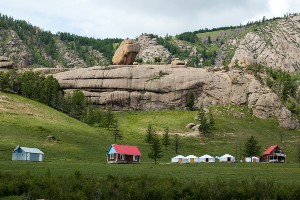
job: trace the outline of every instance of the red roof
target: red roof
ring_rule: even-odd
[[[112,145],[118,154],[134,155],[142,156],[141,155],[141,154],[137,146],[133,146],[123,145],[112,144]]]
[[[277,148],[281,150],[279,146],[277,145],[272,145],[274,146],[270,146],[263,154],[263,155],[267,155],[271,154],[271,152]]]

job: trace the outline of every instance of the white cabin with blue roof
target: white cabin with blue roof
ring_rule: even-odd
[[[32,148],[24,147],[17,146],[12,153],[12,160],[30,161],[33,161],[38,162],[43,161],[44,157],[44,153],[40,150],[36,148]]]

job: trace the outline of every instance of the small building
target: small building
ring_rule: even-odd
[[[134,146],[122,145],[113,144],[109,147],[107,155],[107,163],[140,163],[140,160],[141,154],[137,146]]]
[[[204,155],[200,157],[199,158],[199,162],[202,163],[214,163],[215,162],[215,158],[207,154]]]
[[[285,163],[286,161],[286,155],[281,149],[278,145],[274,145],[270,147],[262,154],[261,158],[260,156],[260,161],[263,162],[281,163]]]
[[[192,163],[190,164],[199,163],[199,158],[198,157],[193,155],[190,155],[186,157],[187,161],[187,163]]]
[[[171,159],[171,163],[177,163],[181,164],[189,162],[188,161],[188,159],[184,156],[180,155],[178,155],[176,156]]]
[[[229,154],[225,154],[219,158],[219,162],[235,162],[235,157]]]
[[[33,148],[23,147],[17,146],[12,153],[12,160],[30,161],[37,161],[35,162],[43,161],[44,159],[44,153],[40,150],[37,148]]]
[[[253,157],[245,157],[245,162],[251,162],[255,163],[260,162],[260,157],[256,156],[251,156]]]

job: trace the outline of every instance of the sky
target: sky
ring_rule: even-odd
[[[194,31],[206,28],[214,28],[233,25],[245,24],[249,21],[255,21],[261,19],[265,16],[266,18],[281,17],[287,13],[300,13],[300,0],[146,0],[60,0],[1,0],[0,14],[11,16],[15,19],[25,20],[31,24],[53,33],[62,32],[68,32],[78,35],[103,39],[106,38],[135,38],[144,33],[149,33],[156,34],[160,36],[174,35],[189,31]]]

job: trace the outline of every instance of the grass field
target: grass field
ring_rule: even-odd
[[[71,174],[77,171],[89,176],[104,176],[108,175],[133,176],[145,174],[153,176],[168,177],[175,177],[185,179],[203,180],[209,178],[235,179],[256,177],[263,180],[267,179],[300,184],[300,166],[296,162],[296,145],[300,140],[300,130],[292,131],[278,129],[278,121],[273,118],[264,120],[252,117],[251,110],[245,107],[227,106],[219,106],[211,108],[215,119],[214,137],[210,138],[200,137],[199,133],[185,127],[190,122],[198,123],[194,118],[198,111],[184,111],[180,110],[164,111],[147,111],[117,112],[116,116],[124,136],[123,140],[116,143],[138,145],[142,153],[142,163],[137,165],[106,165],[106,151],[114,139],[107,129],[99,128],[93,128],[66,115],[41,104],[16,95],[0,93],[0,97],[6,96],[0,102],[0,172],[17,173],[29,173],[35,175],[45,174],[50,170],[52,174],[57,175]],[[213,156],[220,156],[226,153],[234,154],[239,159],[246,138],[252,135],[256,137],[262,147],[262,152],[271,145],[278,144],[287,152],[287,164],[242,163],[228,164],[217,163],[213,164],[178,165],[170,163],[170,159],[176,154],[172,145],[167,150],[163,149],[163,158],[159,160],[160,165],[154,166],[153,161],[148,158],[149,145],[144,142],[146,128],[150,124],[155,128],[158,134],[162,134],[164,127],[169,126],[171,135],[181,134],[182,147],[178,150],[180,154],[185,155],[193,154],[199,156],[207,153]],[[40,148],[45,154],[45,162],[39,163],[21,162],[11,161],[11,152],[17,145]],[[54,135],[59,141],[51,141],[47,139],[47,135]],[[235,113],[242,113],[246,116],[241,118],[235,117]],[[284,136],[281,144],[280,132]]]

